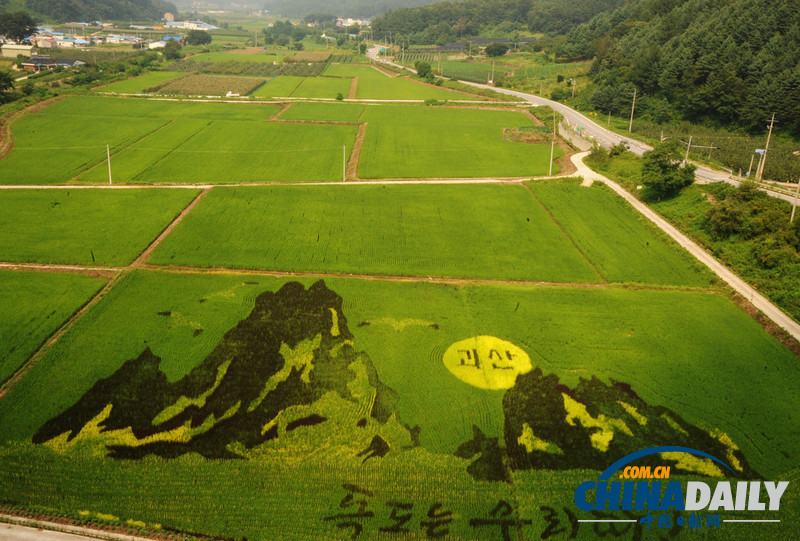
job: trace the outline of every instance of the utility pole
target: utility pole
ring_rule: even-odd
[[[572,88],[572,97],[574,100],[575,91],[575,87],[576,83],[574,79],[570,79],[570,85]]]
[[[556,114],[554,109],[553,114],[553,136],[551,142],[551,149],[549,165],[549,171],[548,176],[552,176],[552,171],[554,152],[554,145],[556,134]]]
[[[634,89],[633,98],[630,120],[629,125],[629,133],[633,132],[632,131],[632,126],[634,115],[635,106],[636,98],[636,93],[637,89],[636,88]]]
[[[112,182],[111,162],[110,160],[110,149],[108,143],[107,145],[107,151],[108,171],[109,183],[111,186]]]
[[[797,205],[798,197],[799,194],[800,196],[800,177],[798,180],[798,185],[795,194],[792,211],[790,219],[790,223],[792,223],[794,218]],[[800,150],[798,151],[794,151],[793,154],[797,156],[800,156]]]
[[[754,159],[754,155],[756,155],[754,154],[752,155],[751,156],[751,161],[749,166],[747,175],[749,176],[752,171],[752,167]]]
[[[690,138],[687,147],[686,155],[683,163],[684,167],[688,162],[689,154],[691,146],[693,135],[690,135]]]
[[[775,120],[775,113],[773,113],[769,126],[768,136],[764,151],[756,176],[756,180],[761,180],[763,175],[763,171],[769,146],[772,131]]]
[[[342,182],[346,182],[346,146],[343,146],[343,169]]]

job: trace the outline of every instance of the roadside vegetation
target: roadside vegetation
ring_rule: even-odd
[[[613,156],[597,148],[586,161],[590,166],[615,180],[709,250],[726,265],[796,319],[800,321],[800,214],[791,223],[792,204],[768,195],[747,181],[737,188],[724,183],[696,184],[684,188],[670,197],[659,197],[658,192],[646,185],[643,175],[643,160],[628,152],[618,152]]]

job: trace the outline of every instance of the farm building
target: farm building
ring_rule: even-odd
[[[67,58],[52,59],[49,55],[33,55],[31,59],[21,64],[22,68],[33,71],[52,70],[58,67],[71,68],[79,67],[85,65],[86,63],[80,60]]]
[[[32,54],[32,46],[28,45],[23,45],[11,44],[7,43],[0,46],[0,57],[7,58],[15,58],[19,55],[30,57]]]
[[[22,68],[37,72],[44,70],[51,70],[55,69],[57,65],[55,61],[53,61],[51,57],[46,55],[33,55],[30,60],[26,61],[21,64]]]

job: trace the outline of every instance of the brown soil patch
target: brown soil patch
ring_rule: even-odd
[[[793,352],[794,355],[800,358],[800,343],[785,330],[770,319],[744,297],[737,293],[731,291],[730,296],[743,310],[760,324],[765,331]]]
[[[13,147],[13,140],[11,128],[18,120],[30,114],[35,113],[63,99],[66,96],[60,96],[36,103],[24,109],[13,112],[0,119],[0,160],[8,155]]]
[[[571,160],[572,155],[577,154],[571,150],[573,149],[569,149],[566,151],[570,153],[563,155],[554,162],[559,168],[559,175],[569,175],[573,174],[577,172],[577,168]]]
[[[389,77],[395,77],[399,76],[399,74],[382,68],[376,65],[372,65],[369,67],[371,67],[377,71]]]
[[[358,166],[362,147],[366,131],[367,123],[361,123],[359,127],[352,152],[346,168],[346,177],[350,179],[358,179]]]
[[[292,103],[290,102],[286,102],[288,103],[283,103],[281,109],[269,117],[268,121],[273,121],[277,119],[287,110],[291,107]]]
[[[539,143],[545,140],[545,135],[541,132],[530,130],[525,130],[517,128],[503,128],[503,140],[512,142],[533,143]]]
[[[358,77],[356,77],[351,80],[351,84],[348,96],[348,99],[354,99],[356,98],[356,94],[358,83]]]
[[[528,109],[525,109],[524,112],[529,118],[536,126],[544,126],[545,124]]]

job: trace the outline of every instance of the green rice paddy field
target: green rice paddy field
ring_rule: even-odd
[[[228,186],[233,182],[341,180],[343,144],[348,160],[360,126],[366,122],[358,178],[529,177],[546,172],[550,146],[503,141],[503,128],[531,127],[534,121],[522,112],[356,103],[228,104],[75,96],[14,123],[15,149],[0,162],[0,183],[85,185],[0,190],[0,439],[0,499],[4,513],[34,513],[181,539],[200,534],[226,540],[454,539],[461,540],[551,539],[795,539],[800,525],[800,478],[797,357],[736,304],[708,272],[604,186],[581,187],[573,179],[496,184],[356,183]],[[777,512],[721,511],[721,528],[650,528],[638,522],[647,512],[581,512],[573,502],[575,488],[630,452],[667,444],[702,450],[729,464],[740,480],[790,481]],[[725,474],[708,459],[662,454],[647,464],[672,466],[671,480],[717,482]],[[214,183],[193,208],[199,188],[87,188],[108,182],[105,145],[111,146],[114,183]],[[57,330],[61,335],[19,379],[11,377]],[[186,209],[186,215],[144,261],[132,262]],[[11,270],[29,263],[87,265],[87,269]],[[332,77],[375,77],[334,65]],[[780,519],[780,524],[726,523],[725,519]],[[70,325],[63,324],[100,290],[95,302]],[[318,78],[310,93],[336,90]],[[577,522],[607,517],[629,523]],[[672,521],[690,516],[672,509]],[[79,127],[80,140],[64,137]]]
[[[100,278],[93,278],[81,275],[29,272],[0,271],[0,297],[4,306],[0,313],[0,383],[5,382],[67,318],[89,299],[106,281]]]
[[[117,266],[130,264],[200,192],[194,189],[56,190],[37,191],[12,189],[0,191],[0,207],[4,209],[0,216],[0,261],[11,262],[71,264]]]
[[[102,92],[131,93],[143,93],[144,89],[187,75],[183,72],[153,71],[128,79],[99,87],[95,90]]]
[[[573,388],[582,377],[628,382],[643,401],[670,409],[685,422],[722,432],[735,441],[749,462],[768,478],[795,479],[796,408],[790,398],[799,388],[794,357],[726,298],[705,292],[563,288],[505,285],[457,285],[380,282],[328,277],[323,283],[343,299],[335,330],[352,337],[353,348],[370,358],[382,383],[396,391],[392,416],[382,425],[373,419],[360,429],[356,414],[329,392],[313,404],[284,413],[291,420],[314,411],[324,413],[324,423],[294,430],[284,421],[276,438],[259,446],[244,460],[210,460],[192,453],[171,459],[155,456],[139,460],[103,458],[94,439],[102,436],[90,422],[72,444],[32,444],[31,439],[45,423],[96,389],[95,383],[118,374],[123,364],[148,350],[160,359],[158,368],[169,382],[182,381],[253,308],[259,293],[281,289],[288,279],[259,276],[211,275],[136,271],[123,280],[0,401],[0,486],[7,502],[99,517],[116,524],[131,520],[164,528],[252,539],[349,539],[352,529],[338,519],[348,495],[367,500],[373,514],[356,519],[368,540],[381,538],[380,528],[391,524],[393,501],[411,504],[414,531],[421,537],[432,506],[451,513],[448,531],[456,539],[503,539],[490,530],[476,530],[470,519],[489,516],[502,499],[522,511],[523,531],[529,539],[547,529],[546,508],[571,509],[574,486],[598,472],[525,470],[515,473],[514,484],[471,479],[463,452],[455,456],[477,427],[485,437],[503,437],[504,391],[475,388],[454,376],[442,362],[443,352],[456,341],[476,335],[499,336],[528,352],[533,365]],[[796,523],[797,489],[791,484],[779,516],[787,529]],[[391,446],[386,454],[365,460],[362,453],[376,433]],[[758,539],[744,527],[726,525],[725,539]],[[597,532],[587,524],[578,537],[592,540]],[[404,426],[415,427],[417,446]],[[121,394],[113,407],[127,407]],[[713,385],[722,373],[727,385]],[[316,279],[302,278],[304,288]],[[759,359],[769,359],[767,370]]]
[[[347,148],[344,158],[349,160],[355,143],[357,127],[340,125],[342,118],[352,122],[363,105],[329,104],[299,103],[296,117],[290,110],[282,115],[283,121],[299,117],[330,123],[314,125],[269,121],[280,109],[280,105],[248,103],[199,103],[83,96],[67,98],[19,121],[12,128],[14,143],[11,153],[0,161],[0,183],[11,184],[107,183],[108,179],[106,144],[110,149],[113,182],[119,183],[166,184],[332,181],[342,179],[342,146]],[[549,149],[547,145],[504,141],[504,128],[532,127],[532,119],[521,112],[391,105],[368,105],[357,121],[368,124],[357,171],[361,178],[468,177],[538,176],[548,172]],[[327,83],[322,77],[309,87],[311,93],[324,90]],[[81,132],[81,139],[63,135]],[[298,92],[305,87],[309,80],[299,85]]]
[[[467,278],[487,278],[557,282],[598,283],[604,281],[650,283],[707,287],[709,277],[621,204],[612,194],[599,187],[588,189],[572,184],[531,183],[535,196],[520,186],[473,185],[461,186],[436,185],[285,187],[214,189],[150,258],[152,263],[185,266],[248,268],[288,271],[303,271]],[[584,215],[605,226],[588,236]]]

